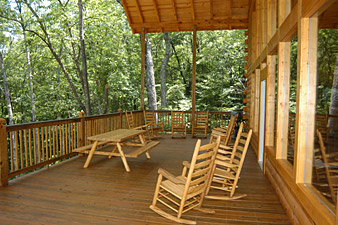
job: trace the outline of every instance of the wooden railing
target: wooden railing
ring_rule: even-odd
[[[229,118],[230,112],[209,112],[209,132],[214,128],[216,127],[225,126],[227,125],[227,121]],[[164,123],[164,127],[165,131],[171,131],[171,111],[167,110],[156,110],[158,121]],[[185,111],[184,113],[185,117],[185,120],[187,124],[187,132],[191,132],[192,126],[192,112],[190,111]]]
[[[125,113],[119,112],[111,114],[84,117],[84,113],[79,113],[79,118],[23,124],[18,125],[4,126],[5,120],[0,118],[0,171],[1,181],[0,186],[4,186],[8,184],[8,179],[57,162],[75,155],[72,150],[78,147],[83,146],[88,144],[88,137],[102,133],[122,128],[128,128]],[[209,112],[209,130],[215,127],[226,126],[227,120],[229,116],[230,112]],[[166,132],[171,130],[171,111],[161,110],[156,111],[158,120],[164,123]],[[144,124],[143,115],[143,111],[133,111],[134,119],[137,126]],[[186,111],[185,115],[188,128],[188,132],[191,131],[191,111]]]

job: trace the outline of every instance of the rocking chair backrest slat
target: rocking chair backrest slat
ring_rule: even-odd
[[[125,113],[129,129],[135,128],[136,127],[135,124],[133,114],[131,111],[129,114],[127,112]]]
[[[252,134],[252,130],[250,130],[247,136],[248,137],[241,136],[241,138],[244,138],[246,140],[244,145],[244,149],[242,150],[238,150],[238,147],[237,150],[239,151],[240,157],[238,157],[239,162],[238,163],[238,168],[236,172],[236,175],[230,195],[231,197],[235,192],[235,191],[238,181],[243,165],[244,161],[249,145]],[[234,154],[234,157],[236,157],[236,154]],[[233,161],[235,160],[234,158]],[[237,151],[236,152],[237,154]]]
[[[171,118],[172,126],[176,127],[180,127],[185,126],[185,120],[184,113],[182,112],[173,112],[172,110],[171,114]]]
[[[234,132],[235,126],[236,128],[236,123],[238,116],[238,114],[234,115],[236,116],[232,115],[231,116],[228,126],[225,139],[225,145],[229,145],[230,142],[232,138],[232,136]]]
[[[200,138],[197,142],[192,160],[191,162],[189,171],[187,177],[187,182],[185,188],[185,192],[186,190],[188,194],[188,190],[192,187],[197,185],[199,186],[203,186],[207,184],[216,154],[220,141],[220,137],[219,137],[216,143],[209,144],[202,146],[201,147],[201,142]],[[211,163],[206,163],[207,161]],[[191,193],[191,189],[189,192]]]

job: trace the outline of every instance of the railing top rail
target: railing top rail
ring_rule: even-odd
[[[87,116],[83,117],[85,118],[85,121],[93,120],[98,119],[108,118],[113,116],[117,116],[121,114],[125,114],[126,112],[128,113],[132,112],[135,113],[140,112],[144,112],[140,110],[136,110],[134,111],[125,111],[121,113],[119,112],[112,113],[108,114],[100,115]]]
[[[8,132],[22,130],[28,129],[37,128],[48,126],[58,125],[63,124],[67,124],[71,123],[80,122],[81,119],[79,118],[72,118],[68,119],[56,120],[50,121],[46,121],[29,123],[13,125],[10,125],[6,126]]]
[[[80,122],[81,118],[72,118],[68,119],[63,119],[59,120],[45,121],[29,123],[13,125],[9,125],[5,127],[7,127],[7,131],[9,132],[28,129],[37,128],[56,125],[67,124],[76,122]],[[108,118],[113,116],[117,116],[121,114],[120,112],[117,112],[113,113],[102,115],[85,116],[83,120],[88,121],[98,119]],[[150,110],[157,112],[169,113],[172,112],[170,111],[179,112],[183,110]],[[209,111],[210,114],[229,114],[232,112],[213,111]],[[132,113],[142,112],[142,110],[136,110],[134,111],[126,111],[129,112],[134,112]],[[191,111],[183,111],[185,113],[191,113]],[[125,113],[124,111],[123,114]]]
[[[171,111],[176,112],[181,112],[183,111],[185,113],[191,113],[192,111],[176,110],[145,110],[148,111],[161,112],[170,113]],[[209,111],[209,113],[214,114],[229,114],[232,112],[228,111]],[[195,111],[198,112],[207,112],[205,111]],[[241,110],[233,110],[236,111],[243,111]]]

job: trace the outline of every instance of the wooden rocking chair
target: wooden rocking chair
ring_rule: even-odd
[[[195,117],[195,121],[192,122],[192,137],[195,137],[195,134],[200,133],[204,133],[205,138],[207,138],[208,126],[208,120],[209,116],[208,111],[204,112],[196,112]]]
[[[149,140],[151,140],[151,135],[150,137],[149,129],[148,129],[150,125],[151,124],[147,124],[139,126],[136,127],[134,120],[134,117],[132,112],[131,111],[128,115],[127,111],[125,114],[129,129],[144,130],[146,130],[147,135]]]
[[[153,137],[155,136],[155,132],[158,137],[158,131],[161,130],[164,137],[164,126],[163,122],[160,122],[158,123],[155,116],[155,112],[153,111],[144,111],[144,114],[145,124],[149,124],[150,126],[151,132]]]
[[[221,143],[228,146],[230,143],[231,142],[233,133],[236,126],[236,122],[237,120],[238,114],[234,115],[236,116],[232,115],[231,116],[227,127],[221,127],[212,129],[212,132],[210,140],[211,143],[213,139],[219,137],[217,136],[222,136],[221,141],[222,139]]]
[[[213,176],[211,177],[205,197],[210,199],[227,200],[233,200],[241,198],[246,196],[246,194],[236,195],[235,196],[235,192],[244,161],[252,134],[252,130],[247,133],[242,132],[243,130],[243,123],[241,123],[232,152],[229,155],[229,147],[225,146],[225,148],[222,146],[219,148],[213,168],[212,172]],[[229,196],[225,195],[209,195],[210,189],[215,189],[227,192],[229,192]]]
[[[181,219],[182,214],[192,209],[207,213],[213,213],[215,211],[201,208],[207,186],[210,179],[210,174],[220,141],[219,137],[216,143],[208,144],[201,146],[201,140],[199,139],[196,144],[191,163],[189,163],[189,169],[187,173],[187,166],[183,162],[184,167],[181,176],[174,176],[165,170],[160,168],[158,171],[159,174],[152,204],[150,207],[155,212],[164,217],[179,223],[192,224],[196,224],[196,221]],[[177,213],[176,217],[160,209],[156,205],[157,201]],[[167,180],[163,180],[164,177]]]
[[[327,196],[332,198],[333,203],[337,203],[337,199],[338,181],[338,171],[337,166],[338,168],[338,162],[332,161],[334,162],[329,162],[330,155],[326,154],[326,149],[324,143],[323,138],[319,129],[315,129],[317,134],[320,147],[321,157],[324,163],[325,171],[329,188],[330,194]],[[337,157],[336,154],[335,155],[331,155]]]
[[[184,114],[183,112],[176,112],[172,111],[171,114],[171,137],[174,138],[174,133],[177,132],[182,132],[182,137],[185,138],[186,138],[186,124]]]

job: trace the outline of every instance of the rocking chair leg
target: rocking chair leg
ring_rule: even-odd
[[[154,195],[152,203],[151,207],[152,206],[156,207],[155,206],[157,201],[157,199],[159,192],[160,188],[160,184],[162,180],[162,176],[161,173],[158,177],[158,180],[156,186]]]

